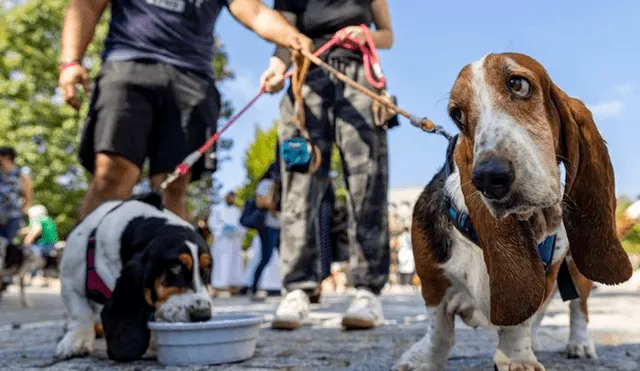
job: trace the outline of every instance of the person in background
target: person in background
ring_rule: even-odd
[[[23,217],[31,205],[33,195],[32,182],[27,167],[22,168],[16,165],[15,161],[16,157],[16,152],[14,148],[9,146],[2,146],[0,149],[0,236],[6,239],[11,243],[15,238],[23,225]]]
[[[48,263],[51,259],[55,259],[55,251],[58,240],[58,235],[55,221],[48,215],[48,211],[44,205],[34,205],[28,209],[27,213],[29,221],[28,226],[21,230],[19,234],[24,235],[23,244],[25,248],[31,248],[35,253],[39,255]],[[44,276],[44,287],[49,287],[49,277]],[[35,271],[30,273],[32,279],[39,273]]]
[[[29,225],[23,230],[24,238],[23,243],[25,247],[30,247],[44,257],[50,256],[50,255],[55,249],[55,245],[58,241],[58,235],[55,221],[48,215],[48,211],[46,207],[42,205],[34,205],[28,209]]]
[[[263,270],[257,285],[257,288],[261,294],[266,294],[266,296],[281,296],[282,280],[280,274],[280,258],[277,249],[274,249],[270,258]],[[262,243],[258,235],[255,235],[249,248],[246,252],[248,259],[247,269],[245,271],[245,277],[244,281],[248,289],[254,285],[255,269],[262,260]],[[261,295],[259,300],[263,300]]]
[[[399,274],[399,282],[401,286],[411,286],[413,281],[413,277],[415,273],[415,264],[412,247],[410,231],[408,227],[405,227],[403,233],[399,237],[398,260],[397,270]]]
[[[242,240],[246,232],[246,228],[242,226],[239,222],[241,211],[236,204],[236,193],[230,192],[225,196],[224,203],[213,206],[209,217],[208,224],[214,240],[211,249],[213,264],[211,285],[219,295],[233,294],[233,290],[243,286],[243,278],[244,266],[242,256]]]
[[[69,0],[63,21],[59,73],[59,84],[65,101],[77,110],[82,106],[77,85],[82,85],[86,95],[90,92],[89,75],[82,62],[85,52],[94,35],[97,24],[109,3],[111,19],[105,42],[101,69],[97,77],[88,115],[82,130],[79,151],[80,162],[93,176],[81,206],[80,217],[84,216],[107,199],[127,199],[141,176],[145,159],[149,159],[149,172],[152,188],[156,189],[185,157],[205,143],[207,132],[216,131],[221,102],[214,78],[213,63],[215,52],[214,38],[216,21],[223,8],[227,8],[235,19],[265,39],[291,49],[312,51],[313,45],[309,38],[301,34],[280,15],[257,0],[180,0],[162,1],[140,0]],[[199,159],[188,173],[169,185],[164,192],[164,201],[168,209],[183,218],[187,218],[187,194],[189,182],[199,180],[205,169],[204,159]]]
[[[211,233],[207,224],[207,221],[208,217],[204,216],[198,218],[196,224],[196,228],[198,232],[205,242],[210,245],[213,243],[213,236]]]
[[[313,143],[319,147],[323,164],[315,174],[290,172],[282,165],[282,223],[281,250],[283,262],[284,287],[288,292],[277,309],[272,327],[279,329],[296,329],[307,321],[310,310],[309,296],[317,288],[320,277],[317,247],[316,232],[318,209],[329,180],[330,159],[334,141],[341,151],[346,182],[349,194],[350,259],[353,282],[358,291],[342,320],[344,329],[369,329],[383,323],[382,305],[379,296],[389,277],[389,236],[387,223],[388,163],[387,132],[375,123],[373,100],[357,90],[344,84],[323,69],[312,66],[306,78],[303,93],[306,115],[306,127]],[[279,11],[304,34],[312,38],[316,48],[325,43],[339,31],[343,30],[364,45],[368,42],[361,24],[376,26],[371,33],[376,49],[389,49],[393,42],[390,17],[386,0],[363,1],[359,0],[327,1],[313,0],[276,0],[273,8]],[[326,62],[355,81],[368,87],[361,52],[335,46],[320,57]],[[291,53],[284,48],[277,48],[261,78],[261,87],[271,93],[280,91],[284,86],[283,76],[292,63]],[[294,122],[294,105],[293,92],[290,86],[281,103],[280,110],[281,117],[278,132],[280,143],[296,136],[298,129]]]
[[[255,301],[264,299],[264,297],[258,296],[258,287],[263,271],[271,259],[274,250],[279,250],[280,240],[280,208],[278,195],[280,191],[280,169],[278,156],[275,161],[271,164],[258,183],[255,191],[256,207],[267,210],[264,223],[258,230],[261,243],[260,260],[258,265],[256,266],[251,287],[251,293]]]

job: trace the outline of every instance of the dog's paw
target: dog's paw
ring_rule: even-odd
[[[392,371],[440,371],[440,369],[434,367],[423,363],[419,363],[409,362],[400,361],[392,367]]]
[[[540,363],[536,361],[535,362],[523,361],[512,361],[510,362],[499,363],[495,364],[495,370],[498,371],[545,371],[545,367]]]
[[[590,340],[585,342],[575,341],[571,340],[567,345],[566,349],[567,357],[572,359],[581,358],[597,359],[598,358],[594,343]]]
[[[80,357],[93,353],[94,340],[93,327],[91,330],[91,334],[87,334],[86,331],[79,331],[67,332],[57,344],[55,356],[56,359],[67,359],[75,357]]]
[[[535,361],[536,362],[528,361],[512,361],[508,362],[495,363],[495,371],[545,371],[545,367],[539,362]]]
[[[415,347],[420,343],[417,343],[402,355],[399,361],[392,367],[392,371],[440,371],[444,369],[444,365],[440,365],[436,364],[435,360],[430,360],[427,353],[421,352],[419,348]]]

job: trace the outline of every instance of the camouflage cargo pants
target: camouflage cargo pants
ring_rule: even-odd
[[[322,166],[314,175],[288,172],[282,163],[282,212],[281,247],[284,287],[288,290],[301,289],[309,291],[315,289],[321,277],[318,242],[318,213],[321,200],[328,187],[331,155],[334,142],[340,149],[348,192],[349,226],[348,230],[350,263],[354,285],[379,293],[388,280],[389,272],[389,238],[387,218],[388,164],[387,133],[382,129],[375,127],[371,108],[372,100],[360,92],[342,83],[319,68],[313,68],[309,72],[303,91],[305,106],[306,123],[312,142],[320,147],[322,155]],[[281,102],[281,120],[278,131],[280,143],[296,134],[296,127],[292,120],[293,112],[293,97],[290,89]],[[351,78],[369,88],[361,62],[354,60],[334,59],[329,61],[333,66]]]

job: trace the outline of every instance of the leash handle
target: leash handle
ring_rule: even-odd
[[[364,43],[348,34],[342,29],[337,32],[331,39],[317,50],[314,55],[319,56],[323,54],[332,47],[338,46],[348,50],[356,51],[358,50],[361,52],[365,69],[365,76],[369,84],[374,88],[380,90],[386,88],[386,80],[383,74],[372,33],[369,27],[364,24],[359,25],[365,36],[366,42]]]

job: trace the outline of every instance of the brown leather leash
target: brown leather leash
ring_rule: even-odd
[[[452,136],[442,127],[436,124],[428,118],[420,118],[399,107],[387,98],[370,90],[347,76],[318,57],[301,49],[298,53],[302,55],[304,60],[308,60],[332,74],[341,81],[366,95],[386,108],[390,111],[401,115],[409,119],[412,125],[428,133],[438,134],[444,136],[447,140],[451,140]],[[304,70],[303,66],[299,65],[307,62],[294,57],[294,68]],[[301,84],[300,79],[296,84]],[[292,78],[292,88],[294,83]],[[305,82],[302,79],[302,84]]]
[[[309,59],[298,53],[293,56],[294,68],[291,77],[291,86],[294,97],[294,104],[293,121],[301,135],[308,143],[310,151],[313,151],[312,162],[310,163],[309,170],[310,174],[314,174],[320,168],[322,156],[319,147],[312,142],[309,132],[306,126],[306,119],[304,106],[303,91],[304,84],[310,68],[311,63]]]

